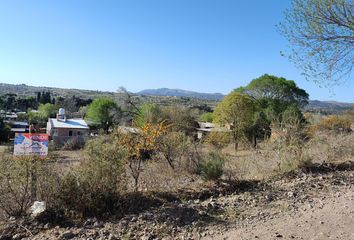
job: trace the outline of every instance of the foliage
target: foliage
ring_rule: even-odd
[[[213,112],[209,112],[202,114],[200,117],[200,121],[205,122],[213,122],[213,117],[214,119],[213,114]]]
[[[93,101],[88,107],[86,114],[86,120],[87,120],[89,124],[98,126],[98,127],[102,129],[107,133],[109,132],[110,127],[119,122],[122,116],[122,112],[121,108],[117,105],[113,99],[109,98],[98,98]]]
[[[273,129],[274,133],[278,132],[279,136],[278,136],[280,140],[288,144],[302,145],[304,140],[308,138],[308,134],[306,126],[307,126],[307,122],[304,117],[302,113],[295,104],[287,108],[282,114],[281,118],[273,122]]]
[[[353,13],[354,5],[352,0],[292,0],[292,7],[285,12],[285,18],[279,27],[281,34],[285,36],[292,46],[289,58],[296,66],[300,68],[308,79],[323,83],[335,82],[342,78],[348,77],[349,79],[353,67],[354,51],[354,11]]]
[[[135,190],[139,189],[138,188],[139,179],[143,161],[149,159],[152,155],[158,148],[159,138],[166,132],[169,127],[164,121],[158,124],[154,124],[148,123],[143,126],[139,129],[138,133],[124,133],[118,129],[115,133],[115,138],[118,145],[123,147],[127,150],[129,165],[132,175],[135,181]]]
[[[259,107],[267,112],[268,118],[272,120],[280,116],[287,107],[291,105],[295,105],[301,108],[308,104],[309,95],[306,91],[298,87],[295,82],[290,80],[286,80],[285,78],[265,74],[260,77],[253,80],[244,88],[242,88],[242,91],[257,100]]]
[[[52,103],[52,99],[51,94],[49,91],[45,91],[41,92],[37,92],[37,99],[36,99],[38,103],[43,104]]]
[[[255,111],[255,102],[247,95],[238,93],[233,91],[224,98],[223,101],[218,104],[214,112],[215,122],[222,124],[232,124],[232,134],[233,140],[235,144],[235,150],[237,150],[239,142],[244,139],[247,129],[252,125],[252,121]]]
[[[1,102],[0,100],[1,105],[1,109],[3,109],[7,111],[11,111],[15,109],[16,107],[16,99],[17,95],[12,93],[7,93],[2,96],[1,97]]]
[[[230,133],[228,132],[222,132],[212,131],[206,136],[205,141],[205,143],[209,144],[215,148],[219,150],[220,150],[225,147],[232,142],[232,137]]]
[[[77,150],[83,147],[83,143],[80,143],[77,138],[71,138],[67,140],[61,148],[63,150]]]
[[[257,139],[263,139],[269,138],[271,134],[271,130],[270,125],[271,123],[266,116],[266,114],[262,111],[256,111],[254,115],[252,125],[246,130],[246,134],[249,141],[253,143],[253,147],[257,147]]]
[[[225,157],[219,153],[215,152],[209,152],[209,153],[203,156],[202,155],[202,159],[199,164],[199,169],[200,173],[205,179],[210,180],[216,180],[220,179],[223,174],[223,169],[225,161]]]
[[[160,122],[164,120],[162,115],[162,111],[161,108],[154,104],[150,103],[146,103],[141,106],[140,106],[137,114],[135,115],[134,120],[134,126],[139,127],[141,127],[149,123],[155,124]]]
[[[11,128],[6,124],[4,122],[2,118],[0,118],[0,142],[7,142],[8,140],[9,135],[11,131]]]
[[[38,123],[42,125],[44,125],[50,117],[55,117],[57,112],[58,108],[56,105],[49,103],[45,103],[47,104],[40,104],[37,112],[29,111],[27,113],[30,123]]]
[[[158,150],[164,157],[170,166],[170,167],[174,169],[176,167],[176,163],[181,162],[181,158],[189,151],[191,143],[189,138],[182,132],[169,132],[163,135],[162,135],[158,142]]]
[[[47,104],[40,104],[38,108],[38,111],[41,117],[41,118],[46,120],[50,117],[55,117],[56,115],[57,110],[58,112],[58,107],[56,105],[49,103],[45,103]]]
[[[165,118],[168,124],[171,125],[170,130],[176,132],[182,132],[189,136],[194,137],[195,137],[196,133],[196,129],[200,126],[196,120],[192,115],[191,113],[191,109],[186,108],[181,106],[175,106],[173,107],[168,107],[164,109]]]
[[[323,119],[316,127],[319,130],[327,130],[344,131],[346,132],[351,131],[351,126],[352,122],[351,121],[348,117],[344,116],[333,115]]]
[[[51,205],[51,200],[53,200],[56,191],[54,190],[58,185],[58,179],[48,160],[42,160],[35,157],[23,157],[14,159],[2,156],[0,163],[0,209],[10,216],[18,216],[26,214],[26,212],[31,204],[36,200],[46,201],[49,208]]]
[[[66,97],[59,97],[55,98],[55,104],[60,107],[65,109],[68,112],[77,112],[79,111],[81,107],[87,106],[92,103],[93,100],[90,98],[86,99],[72,95],[74,96]]]
[[[61,184],[61,188],[58,201],[59,207],[76,211],[84,216],[95,215],[107,215],[112,212],[119,196],[126,189],[125,172],[125,161],[127,152],[124,148],[118,145],[112,144],[113,139],[108,136],[102,136],[88,141],[85,147],[87,157],[84,162],[79,165],[77,169],[69,172],[65,175]]]

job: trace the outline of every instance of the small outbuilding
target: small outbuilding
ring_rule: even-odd
[[[228,125],[222,127],[209,122],[198,122],[199,126],[199,128],[197,128],[197,138],[200,139],[204,138],[207,135],[211,132],[230,132],[231,127]]]
[[[75,142],[79,144],[84,144],[89,136],[89,127],[85,120],[80,118],[67,119],[64,108],[60,108],[56,118],[49,118],[47,124],[47,133],[49,137],[53,141],[55,145],[59,146],[63,145],[69,141]]]

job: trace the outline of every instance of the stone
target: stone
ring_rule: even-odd
[[[42,201],[35,201],[31,207],[30,208],[31,216],[35,218],[39,216],[41,214],[46,211],[46,203]]]
[[[287,195],[290,199],[291,198],[295,197],[295,193],[293,192],[288,192]]]
[[[24,235],[20,233],[16,234],[13,236],[12,237],[13,240],[19,240],[25,238],[25,235]]]
[[[61,239],[71,239],[75,237],[75,235],[72,231],[68,230],[69,231],[65,231],[61,236]]]

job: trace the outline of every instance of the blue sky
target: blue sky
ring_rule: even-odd
[[[287,49],[287,42],[277,33],[275,25],[281,20],[284,9],[290,5],[290,0],[142,0],[109,1],[71,0],[56,1],[38,0],[34,1],[0,0],[0,82],[19,84],[24,83],[29,85],[116,91],[122,85],[132,92],[148,88],[178,88],[203,92],[214,92],[229,93],[232,89],[246,84],[253,79],[265,73],[281,76],[296,81],[298,85],[308,91],[311,99],[348,101],[354,102],[354,83],[349,81],[331,90],[319,87],[315,84],[304,79],[299,72],[280,52]]]

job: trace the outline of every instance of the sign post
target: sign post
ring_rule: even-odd
[[[34,155],[38,156],[43,157],[47,156],[48,152],[48,136],[47,134],[25,133],[16,133],[14,143],[14,155],[17,156],[23,156]]]
[[[16,133],[14,143],[14,156],[33,156],[36,158],[40,157],[43,158],[47,156],[48,152],[48,134],[24,133]],[[36,159],[33,159],[30,175],[31,177],[31,200],[34,201],[36,200],[37,191],[36,184],[37,184],[36,167],[35,163]]]

